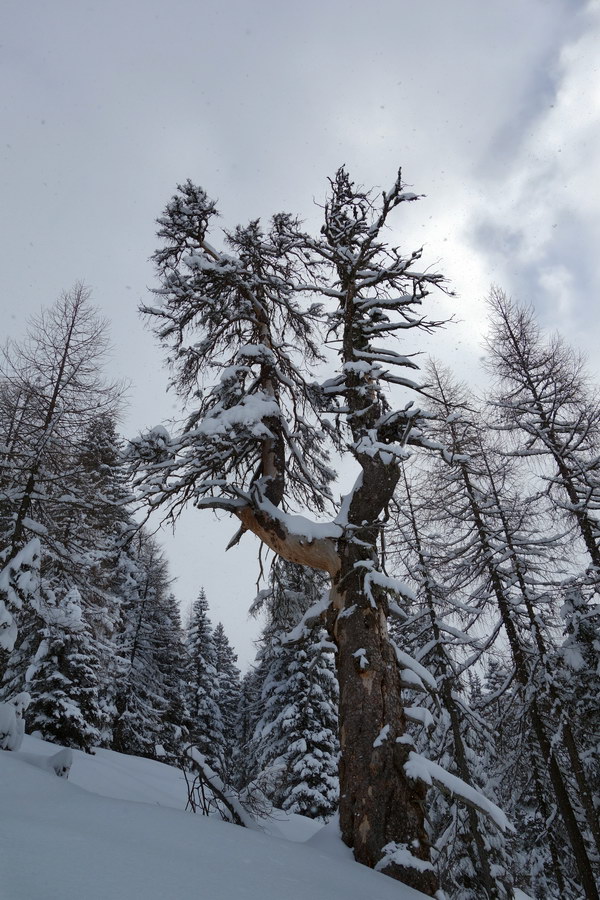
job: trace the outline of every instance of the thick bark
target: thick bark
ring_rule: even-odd
[[[340,766],[340,819],[343,839],[354,851],[356,860],[432,896],[437,888],[437,880],[429,859],[429,845],[424,826],[425,786],[408,778],[403,768],[413,743],[398,741],[405,734],[405,719],[401,699],[400,671],[388,636],[385,599],[374,585],[370,592],[365,591],[365,577],[375,563],[377,526],[350,529],[354,537],[308,539],[300,534],[291,534],[283,520],[259,510],[243,507],[234,511],[243,524],[276,552],[290,561],[327,571],[332,578],[331,603],[328,619],[329,630],[338,649],[337,666],[339,684]],[[397,481],[398,471],[392,466],[382,466],[378,472],[376,462],[351,505],[350,518],[357,522],[364,522],[363,505],[367,502],[383,506],[389,499]],[[415,858],[415,867],[393,863],[381,868],[385,847],[391,844],[406,848]]]
[[[343,841],[352,847],[357,861],[373,868],[382,862],[385,847],[390,844],[404,845],[416,859],[414,868],[391,863],[380,870],[429,895],[433,895],[438,883],[429,861],[429,846],[424,828],[425,786],[408,779],[403,768],[412,745],[401,741],[405,731],[405,720],[401,700],[400,677],[392,646],[388,638],[385,611],[380,600],[373,606],[364,590],[365,548],[349,542],[342,556],[342,566],[333,584],[331,619],[333,636],[338,648],[340,755],[340,822]]]

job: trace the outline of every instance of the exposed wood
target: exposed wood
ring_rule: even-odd
[[[262,510],[256,510],[249,506],[234,509],[236,514],[246,529],[252,532],[271,549],[288,561],[328,572],[331,576],[335,576],[340,569],[341,561],[335,542],[332,538],[323,538],[311,539],[300,534],[291,533],[280,520],[270,516]]]

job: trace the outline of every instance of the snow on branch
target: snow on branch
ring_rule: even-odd
[[[18,629],[14,613],[22,608],[24,601],[33,603],[38,592],[39,584],[39,570],[41,551],[40,543],[38,538],[33,538],[14,556],[0,572],[0,648],[11,652],[17,639]]]
[[[330,602],[327,594],[324,594],[316,603],[312,604],[295,627],[282,637],[282,645],[288,645],[295,644],[308,636],[311,628],[321,617],[324,612],[329,608]]]
[[[384,871],[389,866],[394,864],[403,868],[415,869],[420,872],[429,871],[435,871],[431,862],[419,858],[413,855],[407,844],[391,842],[383,847],[384,856],[375,866],[375,871]]]
[[[257,823],[244,808],[237,798],[233,796],[230,789],[226,786],[218,775],[211,769],[202,753],[195,746],[189,746],[186,752],[194,767],[215,797],[219,801],[225,806],[231,817],[233,823],[254,830],[261,830]]]
[[[360,560],[354,566],[367,569],[364,579],[364,591],[372,607],[376,608],[377,604],[373,592],[373,586],[376,586],[412,601],[416,599],[415,593],[411,587],[404,582],[389,576],[375,569],[373,561],[369,560]]]
[[[404,711],[406,719],[411,722],[422,726],[427,730],[431,730],[435,724],[434,719],[431,713],[427,708],[419,706],[412,706],[410,707],[404,707]]]
[[[413,672],[426,685],[428,690],[432,692],[437,692],[438,688],[436,680],[432,674],[424,666],[411,656],[401,650],[392,640],[392,645],[394,649],[396,656],[398,662],[403,669],[407,669]]]
[[[434,784],[450,796],[455,796],[464,803],[490,818],[500,830],[513,832],[514,828],[502,810],[477,790],[458,777],[448,772],[441,766],[414,751],[410,751],[408,760],[403,766],[408,777],[422,782],[430,786]]]
[[[400,670],[400,684],[401,688],[424,693],[428,693],[428,690],[423,682],[415,672],[408,668]]]

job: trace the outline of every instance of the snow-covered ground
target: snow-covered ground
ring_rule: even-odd
[[[251,900],[396,900],[423,900],[423,895],[355,863],[332,825],[323,828],[303,817],[280,814],[266,823],[265,834],[184,812],[187,794],[183,775],[176,769],[157,762],[100,750],[93,756],[76,751],[68,782],[39,766],[41,759],[57,752],[58,747],[26,736],[19,752],[0,751],[0,900]]]

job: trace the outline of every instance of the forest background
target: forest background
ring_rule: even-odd
[[[438,3],[307,3],[301,12],[286,4],[232,2],[225,4],[176,2],[169,7],[133,1],[88,9],[74,2],[5,4],[3,18],[0,180],[2,191],[2,306],[5,335],[21,340],[27,319],[82,277],[93,289],[93,301],[112,322],[112,374],[132,382],[121,430],[128,437],[177,413],[175,398],[165,392],[167,377],[152,337],[142,327],[136,310],[154,281],[149,258],[156,245],[154,220],[179,182],[190,176],[220,200],[224,224],[289,208],[313,226],[320,218],[327,177],[343,162],[358,183],[387,187],[400,163],[411,188],[428,196],[406,212],[395,240],[407,247],[421,244],[458,293],[457,322],[420,348],[450,362],[460,378],[479,379],[485,296],[492,281],[536,307],[541,326],[560,329],[569,342],[593,354],[598,342],[599,317],[595,311],[600,278],[594,250],[600,236],[600,216],[591,186],[599,179],[600,98],[595,50],[600,33],[600,4],[593,2]],[[204,583],[215,621],[222,620],[244,664],[254,657],[253,634],[246,612],[256,576],[256,546],[251,536],[228,557],[221,556],[232,526],[188,516],[173,541],[164,533],[180,599],[188,606]]]

